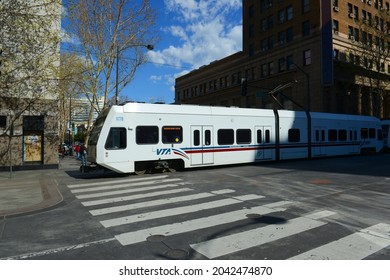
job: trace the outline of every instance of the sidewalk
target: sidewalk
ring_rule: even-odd
[[[72,157],[65,158],[60,160],[60,169],[49,169],[26,171],[16,171],[12,173],[12,178],[10,178],[10,172],[0,172],[0,217],[20,215],[26,214],[55,206],[64,200],[58,188],[58,176],[60,172],[64,172],[64,168],[69,168],[71,165],[76,167],[74,162],[77,161]]]

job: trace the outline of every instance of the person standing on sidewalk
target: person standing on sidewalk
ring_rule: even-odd
[[[85,146],[83,142],[80,147],[81,166],[81,170],[84,172],[87,166],[87,151]]]

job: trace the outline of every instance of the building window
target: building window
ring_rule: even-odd
[[[306,66],[311,65],[311,49],[307,49],[309,50],[305,50],[303,53],[303,65]]]
[[[283,9],[278,11],[278,15],[279,23],[284,23],[286,19],[285,14],[285,10]]]
[[[268,28],[271,29],[273,28],[273,15],[270,15],[268,18]]]
[[[302,12],[305,13],[309,12],[310,10],[310,0],[302,0]]]
[[[254,17],[254,6],[253,5],[249,7],[248,10],[249,17],[252,18]]]
[[[252,23],[249,27],[249,38],[254,38],[255,28],[254,30],[254,26]]]
[[[273,36],[270,36],[268,39],[268,49],[273,49],[274,44],[273,40],[274,42]]]
[[[305,21],[304,23],[303,21],[302,28],[302,36],[306,36],[310,35],[310,21]]]
[[[333,20],[333,30],[334,34],[338,34],[339,30],[339,22],[337,20]]]
[[[285,35],[285,31],[282,31],[278,33],[278,41],[279,45],[284,45],[286,40]]]
[[[278,61],[279,72],[284,72],[286,69],[286,58],[282,57],[284,58],[280,58]]]
[[[267,39],[265,38],[264,37],[261,41],[261,51],[266,51],[267,49]]]
[[[263,32],[267,30],[267,22],[266,18],[263,18],[261,21],[261,31]]]
[[[333,57],[335,60],[339,60],[339,50],[338,49],[334,49],[333,52]]]
[[[289,21],[293,19],[293,6],[288,6],[286,10],[287,10],[287,20]]]
[[[267,68],[267,64],[262,64],[261,67],[261,76],[262,78],[266,77],[268,72]]]
[[[288,70],[290,70],[292,65],[293,65],[294,61],[293,63],[293,55],[289,55],[286,57],[287,69]]]
[[[268,65],[268,75],[273,75],[274,73],[274,62],[269,62]]]
[[[293,28],[291,27],[292,28],[288,28],[286,31],[286,42],[291,42],[293,39]]]

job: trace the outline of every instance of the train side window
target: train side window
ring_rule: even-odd
[[[194,146],[199,146],[200,144],[200,131],[198,130],[194,130],[193,139]]]
[[[151,144],[156,144],[159,142],[158,127],[156,126],[139,126],[137,127],[136,128],[136,143],[140,145]]]
[[[378,140],[381,141],[383,140],[383,134],[381,129],[378,129],[378,134],[377,132],[378,138]]]
[[[271,141],[271,135],[270,130],[266,130],[265,133],[265,143],[270,143]]]
[[[234,130],[232,129],[222,129],[218,130],[218,144],[221,145],[229,145],[234,144]]]
[[[122,128],[112,127],[109,132],[109,134],[106,140],[105,147],[105,149],[112,150],[120,149],[124,149],[128,146],[127,145],[126,128]]]
[[[205,146],[210,146],[211,144],[211,130],[206,130],[205,133]]]
[[[366,128],[361,128],[361,138],[363,139],[367,139],[368,137],[368,129]]]
[[[182,143],[183,139],[182,134],[183,136],[183,130],[181,126],[164,126],[162,129],[162,142],[165,144],[171,144]]]
[[[371,139],[375,139],[376,137],[376,129],[374,128],[370,128],[369,131],[369,138]]]
[[[261,144],[262,142],[262,130],[257,130],[257,144]]]
[[[340,129],[338,132],[338,137],[339,141],[347,141],[347,130],[343,129]]]
[[[320,142],[320,136],[319,138],[320,134],[319,136],[320,131],[318,130],[316,130],[315,133],[315,140],[316,142]]]
[[[238,129],[236,132],[236,138],[237,144],[250,144],[251,142],[251,130],[249,129]]]
[[[288,134],[288,142],[300,142],[300,130],[298,129],[289,129]]]
[[[337,130],[335,129],[329,129],[328,134],[328,140],[331,141],[337,141]]]

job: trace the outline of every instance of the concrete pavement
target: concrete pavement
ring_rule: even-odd
[[[22,171],[8,172],[0,172],[0,217],[13,216],[27,214],[55,206],[63,201],[62,195],[58,188],[59,180],[58,180],[60,172],[70,168],[77,170],[80,163],[73,157],[66,157],[60,160],[60,169],[49,169]]]

